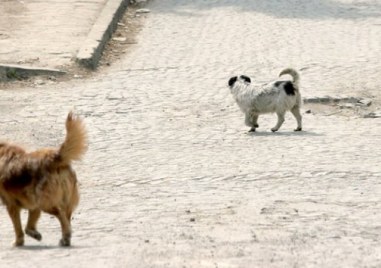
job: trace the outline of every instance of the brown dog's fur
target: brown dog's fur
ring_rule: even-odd
[[[14,244],[16,246],[22,246],[24,243],[24,235],[21,222],[20,213],[21,209],[27,209],[29,213],[27,224],[25,230],[26,234],[37,240],[41,240],[42,236],[36,229],[37,222],[42,211],[48,213],[57,217],[61,225],[62,233],[61,246],[70,246],[71,232],[71,216],[79,201],[79,195],[76,175],[71,166],[72,160],[80,160],[87,148],[87,138],[85,129],[82,120],[74,116],[71,111],[67,116],[66,125],[66,138],[59,148],[55,149],[46,148],[28,153],[22,148],[18,146],[5,143],[0,143],[0,198],[6,207],[13,224],[16,237]]]

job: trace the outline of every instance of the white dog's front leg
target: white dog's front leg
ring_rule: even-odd
[[[245,113],[245,125],[251,127],[252,127],[251,119],[249,113]]]
[[[255,131],[258,126],[257,122],[258,116],[256,115],[251,116],[251,114],[249,113],[245,113],[245,124],[250,127],[251,127],[250,132],[255,132]]]
[[[258,115],[254,115],[256,114],[252,115],[252,119],[253,127],[258,128],[259,127],[258,122]]]
[[[279,113],[277,113],[278,119],[276,126],[274,126],[271,130],[272,132],[276,132],[278,129],[279,131],[279,129],[285,120],[284,115],[284,113],[277,112]]]

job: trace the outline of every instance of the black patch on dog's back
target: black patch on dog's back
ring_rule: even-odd
[[[279,87],[283,82],[284,84],[284,81],[278,81],[274,83],[275,88],[276,87]]]
[[[251,83],[251,79],[247,76],[245,75],[241,75],[240,78],[242,79],[247,83]]]
[[[295,89],[293,83],[289,81],[287,81],[286,83],[285,81],[284,87],[283,85],[285,91],[287,95],[295,95]]]
[[[234,85],[238,78],[236,77],[238,76],[233,76],[235,77],[231,77],[229,80],[228,84],[230,87],[234,86]]]
[[[275,88],[276,87],[283,86],[283,88],[286,94],[289,95],[295,95],[295,92],[296,90],[292,82],[290,81],[278,81],[274,83]]]

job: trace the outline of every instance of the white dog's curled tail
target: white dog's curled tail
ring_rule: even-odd
[[[281,72],[279,75],[280,76],[287,74],[291,75],[293,79],[293,83],[297,85],[299,85],[300,77],[298,73],[295,69],[289,68],[287,68],[282,71]]]

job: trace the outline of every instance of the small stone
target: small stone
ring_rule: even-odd
[[[262,209],[261,207],[261,211],[260,214],[264,214],[268,212],[267,208],[263,207]]]
[[[305,111],[306,114],[311,114],[313,112],[310,110]]]
[[[331,101],[331,98],[329,96],[325,96],[323,97],[317,97],[305,98],[304,101],[306,103],[327,103]]]
[[[311,97],[313,98],[304,98],[303,101],[305,103],[317,103],[318,101],[316,97]]]
[[[328,103],[332,101],[332,98],[329,96],[324,96],[322,97],[318,97],[319,103]]]
[[[38,79],[39,80],[35,80],[34,84],[37,85],[44,85],[45,83],[45,81]]]
[[[374,111],[376,112],[371,112],[363,116],[365,118],[381,118],[381,111]]]
[[[356,106],[354,104],[350,103],[346,103],[339,105],[339,108],[342,109],[352,109]]]
[[[341,97],[340,100],[340,102],[352,103],[356,103],[359,102],[360,99],[355,97]]]
[[[331,100],[333,103],[337,103],[343,100],[342,99],[342,98],[338,96],[333,96],[332,98],[331,96]]]
[[[148,9],[138,9],[137,11],[136,9],[136,14],[150,13],[150,10]]]
[[[360,99],[357,103],[358,105],[363,106],[369,107],[372,103],[373,102],[369,99]]]
[[[122,42],[126,41],[126,38],[124,37],[114,37],[116,38],[111,38],[116,41]]]
[[[190,218],[190,222],[195,222],[195,218]]]

